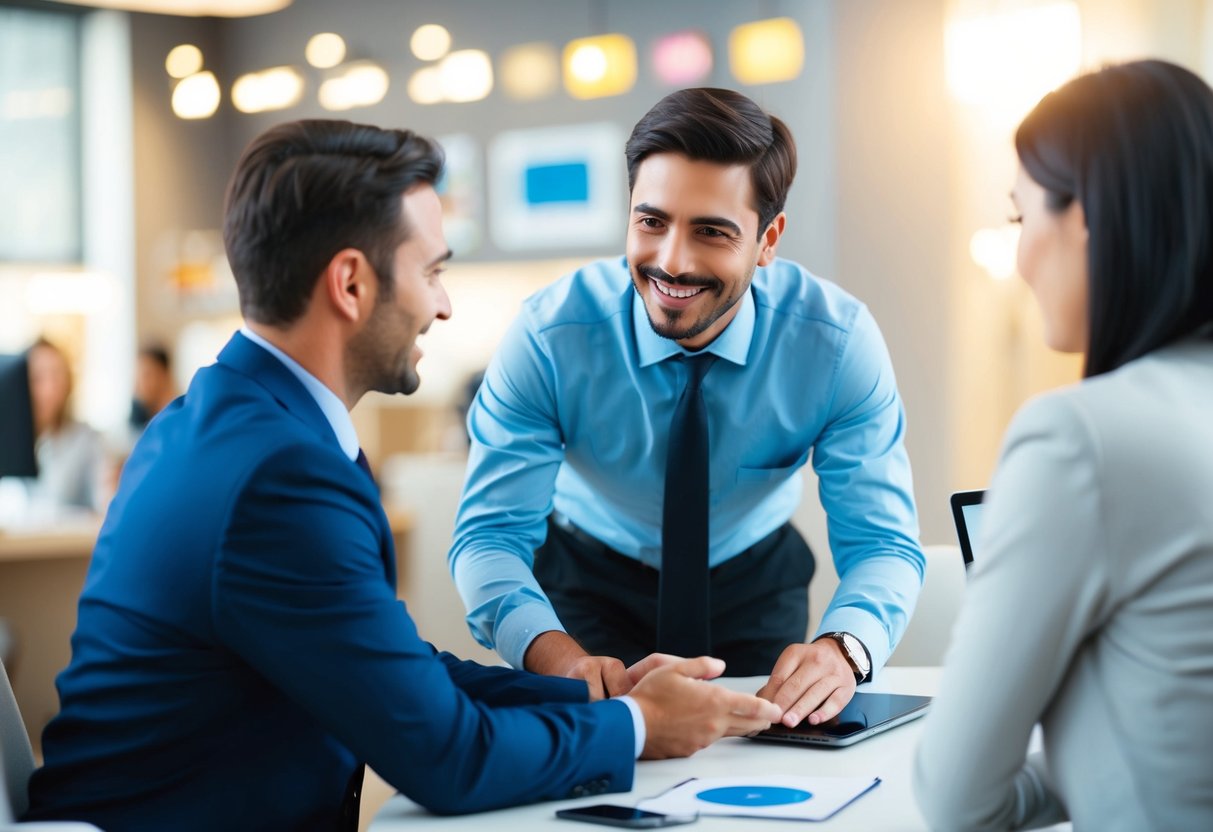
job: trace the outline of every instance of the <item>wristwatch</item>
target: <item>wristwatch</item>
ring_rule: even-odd
[[[871,671],[871,664],[868,652],[862,642],[855,636],[847,632],[837,631],[824,634],[819,638],[830,638],[839,644],[855,675],[856,683],[860,683],[869,678]]]

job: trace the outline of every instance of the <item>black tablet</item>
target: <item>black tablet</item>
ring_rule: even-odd
[[[974,544],[979,534],[981,508],[985,493],[984,489],[954,492],[950,498],[950,503],[958,540],[966,569],[971,566],[974,558]]]
[[[815,726],[805,721],[792,729],[778,724],[752,738],[762,741],[834,747],[844,747],[924,715],[932,698],[925,696],[876,693],[856,693],[852,699],[834,719]]]

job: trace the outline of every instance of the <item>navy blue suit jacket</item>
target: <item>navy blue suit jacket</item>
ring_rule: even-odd
[[[153,421],[128,462],[98,541],[79,606],[71,663],[57,680],[62,709],[43,734],[45,766],[32,777],[30,818],[86,819],[111,832],[122,830],[336,829],[347,782],[363,761],[407,796],[438,813],[475,811],[525,802],[631,788],[635,738],[629,710],[620,702],[587,703],[586,684],[460,661],[422,641],[396,592],[393,542],[374,482],[343,454],[320,408],[290,371],[261,347],[236,334],[214,365],[198,372],[186,395]]]

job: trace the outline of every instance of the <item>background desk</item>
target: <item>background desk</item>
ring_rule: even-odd
[[[910,777],[913,754],[925,722],[919,719],[841,750],[783,746],[735,738],[725,739],[687,759],[638,762],[633,792],[537,804],[492,812],[456,817],[435,817],[399,794],[382,803],[391,792],[380,780],[369,776],[363,802],[364,816],[378,810],[368,828],[373,832],[400,832],[429,829],[458,830],[527,830],[547,828],[575,831],[594,827],[556,820],[555,809],[603,802],[630,805],[657,794],[690,777],[784,774],[807,776],[879,776],[883,783],[827,822],[811,824],[814,830],[923,830],[927,829],[912,795]],[[934,695],[938,682],[939,668],[886,667],[877,680],[864,688],[871,691]],[[781,821],[706,817],[684,829],[761,830],[779,832],[792,827]],[[723,680],[732,689],[754,692],[766,682],[764,676]]]

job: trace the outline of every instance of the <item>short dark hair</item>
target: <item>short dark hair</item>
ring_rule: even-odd
[[[158,343],[146,343],[138,350],[138,356],[146,358],[160,366],[164,371],[169,371],[171,366],[171,360],[170,355],[166,347]]]
[[[639,166],[651,154],[670,152],[680,154],[694,161],[749,165],[759,221],[759,237],[782,210],[797,167],[796,147],[791,132],[781,120],[767,113],[748,97],[732,90],[709,88],[692,88],[677,91],[666,96],[647,112],[635,126],[626,144],[629,191],[633,188]]]
[[[1202,79],[1184,68],[1156,59],[1111,66],[1077,78],[1045,97],[1025,119],[1016,133],[1016,150],[1026,173],[1046,190],[1046,206],[1059,213],[1077,199],[1083,209],[1088,230],[1089,342],[1084,375],[1088,377],[1106,372],[1193,333],[1213,321],[1213,91]]]
[[[226,194],[224,234],[225,248],[237,283],[242,314],[248,319],[272,325],[288,325],[302,314],[320,273],[337,252],[348,246],[362,251],[375,271],[385,294],[392,296],[392,254],[409,233],[401,214],[401,195],[415,184],[436,183],[442,171],[443,153],[435,142],[407,130],[392,130],[334,120],[303,120],[276,125],[252,141],[240,158]]]

